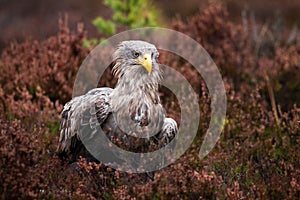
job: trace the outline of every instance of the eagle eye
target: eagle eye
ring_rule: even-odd
[[[138,58],[140,55],[140,53],[135,51],[133,51],[133,56],[134,58]]]

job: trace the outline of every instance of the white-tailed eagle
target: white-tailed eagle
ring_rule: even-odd
[[[160,148],[168,143],[177,136],[178,131],[177,124],[174,120],[165,116],[165,111],[160,101],[158,90],[159,84],[162,79],[162,73],[157,62],[158,52],[155,46],[149,43],[142,41],[124,41],[120,43],[113,55],[114,65],[112,70],[118,81],[114,89],[105,87],[92,89],[84,95],[80,96],[74,98],[64,106],[60,128],[60,135],[58,148],[60,152],[70,156],[70,160],[75,161],[80,155],[93,161],[93,157],[86,149],[80,138],[86,136],[82,132],[79,138],[78,127],[88,125],[92,127],[96,124],[100,125],[105,134],[112,140],[120,146],[130,151],[141,152],[148,152],[153,144]],[[95,118],[87,118],[84,113],[88,113]],[[152,131],[156,134],[151,135]],[[144,137],[135,137],[141,135]]]

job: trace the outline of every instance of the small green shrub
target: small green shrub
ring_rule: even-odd
[[[158,26],[160,17],[158,9],[151,4],[149,0],[104,0],[105,5],[112,9],[113,15],[111,20],[106,20],[100,16],[94,19],[92,23],[97,29],[99,33],[105,36],[110,36],[116,33],[118,28],[124,28],[128,29],[144,27],[153,27]],[[84,41],[84,46],[88,47],[89,46],[97,44],[99,41],[95,38]]]

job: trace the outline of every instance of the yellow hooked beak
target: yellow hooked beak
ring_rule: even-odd
[[[142,59],[138,59],[137,62],[138,62],[147,70],[149,75],[151,74],[152,70],[152,62],[151,55],[149,54],[145,54]]]

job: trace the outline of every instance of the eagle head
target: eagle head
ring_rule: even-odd
[[[119,44],[116,50],[113,55],[113,60],[114,58],[115,64],[113,70],[114,75],[118,77],[119,79],[124,77],[126,79],[138,79],[143,77],[149,80],[153,80],[157,82],[161,81],[161,73],[159,69],[158,60],[159,53],[154,45],[147,42],[135,40],[131,40],[129,41],[124,41]]]

